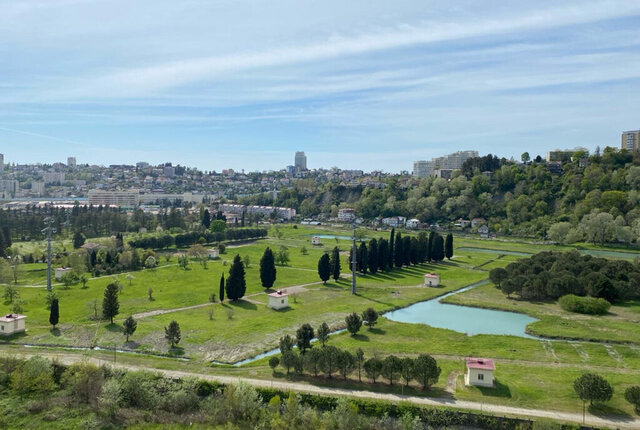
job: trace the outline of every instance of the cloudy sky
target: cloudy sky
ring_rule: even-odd
[[[59,0],[0,0],[0,151],[8,162],[54,162],[76,155],[78,162],[102,164],[170,161],[207,170],[229,168],[253,170],[277,169],[293,163],[293,151],[306,150],[310,166],[392,170],[411,170],[413,159],[427,159],[457,150],[473,149],[508,157],[523,153],[542,154],[552,148],[618,146],[622,130],[640,128],[640,0],[554,1],[540,0],[428,1],[184,0],[177,1]]]

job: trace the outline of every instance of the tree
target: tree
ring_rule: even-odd
[[[229,300],[236,301],[244,296],[246,289],[246,284],[244,264],[238,253],[234,258],[234,260],[230,268],[229,276],[226,281],[226,295]]]
[[[186,254],[182,254],[178,256],[178,264],[184,271],[188,270],[189,263],[189,259]]]
[[[203,269],[207,269],[208,253],[204,246],[200,244],[194,244],[189,247],[188,254],[194,258],[202,265]]]
[[[320,363],[322,359],[322,351],[318,349],[312,349],[305,355],[304,360],[304,367],[310,372],[317,376],[320,368]]]
[[[630,403],[634,406],[636,413],[640,413],[640,386],[632,386],[627,388],[624,395],[626,401]]]
[[[450,232],[446,237],[445,244],[445,257],[449,260],[452,258],[453,254],[453,236]]]
[[[130,341],[129,340],[129,337],[133,335],[135,332],[137,328],[137,321],[132,317],[134,316],[128,316],[123,323],[122,332],[126,337],[126,342]]]
[[[225,285],[224,272],[221,276],[219,286],[219,297],[221,304],[224,300],[225,288]]]
[[[404,261],[404,252],[403,247],[404,243],[403,242],[401,233],[398,233],[395,239],[394,250],[394,259],[395,267],[402,268]]]
[[[330,263],[332,276],[335,281],[338,281],[340,277],[341,271],[340,252],[337,246],[333,248]]]
[[[290,368],[295,367],[298,361],[298,357],[296,353],[292,350],[287,350],[282,354],[281,361],[282,366],[286,368],[286,372],[288,376],[290,370]]]
[[[503,268],[494,268],[496,269],[492,269],[489,273],[489,277],[492,283],[493,282],[499,289],[500,287],[502,282],[506,280],[509,276],[507,271]]]
[[[364,324],[368,326],[368,327],[370,331],[377,322],[378,316],[379,316],[377,311],[375,311],[372,307],[368,307],[362,314],[362,319]]]
[[[378,267],[378,241],[374,238],[369,241],[369,248],[367,258],[367,266],[369,271],[373,274],[377,273]]]
[[[401,366],[400,375],[405,382],[405,385],[408,386],[410,382],[414,377],[414,368],[413,370],[414,363],[414,359],[406,357],[401,360]]]
[[[320,326],[317,331],[317,337],[323,348],[328,340],[330,333],[330,329],[326,322],[323,322]]]
[[[293,348],[295,343],[293,339],[290,335],[286,335],[282,337],[281,337],[279,341],[279,345],[280,353],[284,355],[287,351],[291,351]]]
[[[49,321],[53,328],[54,330],[59,321],[59,302],[57,298],[53,298],[51,302]]]
[[[206,208],[203,212],[202,221],[201,221],[203,226],[207,229],[209,229],[211,224],[211,217],[209,212]]]
[[[23,262],[23,259],[21,255],[17,253],[13,253],[9,258],[9,264],[11,268],[14,284],[17,284]]]
[[[362,324],[362,320],[358,314],[354,312],[354,313],[348,315],[345,319],[346,325],[347,325],[347,329],[351,334],[352,336],[356,334],[360,329]]]
[[[405,266],[409,267],[411,263],[412,245],[412,241],[410,236],[405,236],[402,240],[402,264]]]
[[[388,241],[384,239],[380,239],[378,243],[378,271],[385,271],[389,268],[388,264],[389,256],[389,248]]]
[[[338,352],[337,357],[337,366],[338,370],[346,381],[348,375],[354,370],[356,366],[356,362],[354,356],[348,351],[344,350]]]
[[[375,357],[372,357],[364,362],[363,368],[367,377],[371,379],[375,383],[377,378],[379,377],[382,371],[382,365],[383,367],[382,360]]]
[[[18,288],[12,285],[8,285],[4,287],[4,292],[3,296],[6,302],[6,303],[10,304],[14,303],[12,302],[18,298],[19,298],[19,293]]]
[[[527,164],[530,160],[530,154],[527,152],[523,152],[521,156],[521,161],[525,164]]]
[[[271,368],[273,373],[275,372],[275,370],[280,363],[280,361],[278,357],[276,356],[272,356],[271,358],[270,356],[268,363]]]
[[[364,354],[363,349],[359,348],[356,350],[355,357],[356,363],[358,371],[358,379],[361,383],[361,373],[362,367],[364,363]]]
[[[585,402],[589,401],[592,406],[594,401],[603,402],[610,400],[613,393],[613,389],[607,380],[595,373],[586,373],[578,377],[574,382],[574,390],[579,397],[583,402],[583,408]]]
[[[264,252],[261,258],[260,263],[260,276],[261,282],[263,287],[268,289],[272,287],[276,280],[276,273],[275,260],[274,255],[271,249],[267,247]]]
[[[176,344],[180,343],[181,337],[181,332],[179,324],[174,320],[172,320],[167,328],[165,326],[165,338],[170,345],[171,348],[174,348]]]
[[[363,241],[360,245],[358,250],[358,254],[360,270],[363,274],[366,274],[368,269],[368,251],[366,243]]]
[[[385,266],[392,270],[394,266],[395,256],[395,230],[393,227],[390,233],[390,236],[388,248],[388,255],[387,266]]]
[[[435,359],[429,355],[425,354],[420,354],[414,362],[413,366],[414,378],[422,385],[423,389],[427,389],[438,381],[441,371]]]
[[[330,378],[332,378],[332,374],[336,372],[338,364],[339,356],[341,352],[339,349],[334,346],[327,346],[321,349],[321,359],[319,364],[322,371]]]
[[[318,274],[324,285],[326,285],[326,282],[330,279],[331,275],[331,271],[330,258],[328,254],[324,253],[320,258],[318,262]]]
[[[382,375],[389,380],[391,386],[393,385],[393,381],[397,375],[401,372],[402,368],[402,364],[401,360],[397,357],[393,355],[388,355],[390,356],[385,357],[382,363]]]
[[[119,286],[117,282],[112,282],[106,286],[104,294],[102,309],[103,313],[103,317],[109,319],[111,324],[113,324],[113,318],[119,314],[119,303],[118,298]]]
[[[305,322],[296,332],[296,345],[303,355],[307,351],[305,350],[312,348],[311,344],[311,340],[315,337],[314,331],[311,325]]]
[[[433,241],[433,247],[431,252],[432,260],[438,261],[442,261],[445,257],[444,246],[444,240],[440,234],[436,234]]]
[[[45,358],[39,356],[35,356],[30,358],[21,365],[16,368],[11,374],[11,386],[14,392],[22,396],[32,394],[43,395],[51,392],[55,390],[56,386],[53,376],[53,367],[51,361]]]
[[[78,232],[75,232],[73,236],[73,245],[74,249],[78,249],[84,245],[85,241],[85,237],[82,233]]]
[[[283,266],[288,265],[288,264],[290,260],[289,251],[287,247],[283,245],[281,245],[278,251],[275,256],[275,259],[279,265]]]

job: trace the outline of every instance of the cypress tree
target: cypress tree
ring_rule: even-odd
[[[378,246],[378,267],[379,271],[386,271],[388,268],[389,250],[388,245],[388,241],[385,239],[380,239]]]
[[[398,268],[402,268],[404,259],[403,242],[401,233],[398,233],[395,239],[394,250],[394,260],[395,266]]]
[[[428,261],[429,254],[428,247],[428,242],[427,237],[425,232],[420,232],[418,236],[419,259],[419,262],[422,263]]]
[[[403,239],[403,253],[402,257],[404,266],[409,266],[411,263],[412,244],[411,237],[407,236],[406,235]]]
[[[360,245],[359,251],[358,253],[360,257],[360,270],[363,274],[367,274],[368,260],[368,252],[367,247],[365,242],[363,241]]]
[[[453,237],[451,233],[450,233],[446,235],[445,246],[445,257],[450,260],[452,258],[453,254]]]
[[[414,265],[418,264],[419,260],[419,252],[420,254],[419,242],[417,238],[413,237],[412,236],[411,240],[410,261],[412,265]]]
[[[318,262],[318,274],[320,278],[326,286],[326,282],[330,279],[331,275],[331,269],[330,258],[328,254],[324,253],[320,258]]]
[[[137,328],[137,323],[133,316],[128,316],[130,317],[126,318],[123,324],[122,330],[123,334],[126,336],[126,341],[127,343],[129,341],[129,337],[134,334]]]
[[[369,242],[368,259],[368,270],[373,274],[377,273],[378,267],[378,241],[374,238]]]
[[[209,229],[211,222],[211,217],[209,212],[208,209],[205,209],[203,213],[202,221],[202,225],[207,229]]]
[[[174,320],[170,322],[169,327],[165,327],[165,338],[169,343],[172,348],[181,341],[181,332],[179,324]]]
[[[340,252],[338,247],[337,246],[332,250],[330,265],[331,263],[331,272],[334,279],[336,282],[340,277],[341,269],[340,256]]]
[[[433,261],[434,260],[433,251],[433,244],[436,232],[431,231],[429,235],[427,247],[428,252],[428,256],[427,260],[429,261]]]
[[[119,290],[117,283],[111,283],[107,285],[104,293],[103,304],[103,317],[110,319],[111,324],[113,324],[113,319],[119,312],[118,292]]]
[[[260,261],[260,275],[262,286],[265,288],[270,288],[274,285],[276,278],[276,271],[274,255],[271,249],[267,247],[264,252],[262,257]]]
[[[387,266],[389,269],[393,269],[394,265],[395,257],[395,230],[393,227],[390,234],[390,237],[388,247],[388,257]]]
[[[236,301],[244,296],[246,289],[246,284],[244,264],[238,253],[236,255],[230,269],[228,278],[226,281],[226,295],[229,300]]]
[[[220,302],[222,303],[224,300],[225,288],[225,284],[224,273],[221,275],[219,289],[219,294]]]
[[[441,261],[443,260],[445,255],[444,250],[444,240],[442,236],[438,234],[437,234],[434,240],[434,248],[432,251],[433,259],[437,261]]]
[[[57,298],[53,298],[51,302],[50,315],[49,320],[50,324],[54,327],[52,328],[55,329],[55,327],[59,322],[59,303]]]

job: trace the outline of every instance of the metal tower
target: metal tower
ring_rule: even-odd
[[[54,221],[51,217],[47,217],[43,220],[47,227],[41,231],[46,234],[47,236],[47,289],[50,292],[52,288],[51,283],[51,245],[52,233],[56,233],[56,229],[53,228],[52,225]]]

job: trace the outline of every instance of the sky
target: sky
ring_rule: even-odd
[[[294,151],[306,151],[309,168],[333,167],[394,172],[412,169],[413,161],[470,149],[519,159],[521,152],[544,155],[546,151],[558,148],[620,146],[620,132],[640,128],[640,0],[526,1],[486,0],[482,1],[274,0],[179,0],[0,0],[0,151],[10,163],[61,162],[74,155],[80,164],[122,164],[171,162],[207,170],[244,169],[248,171],[280,169],[293,163]]]

